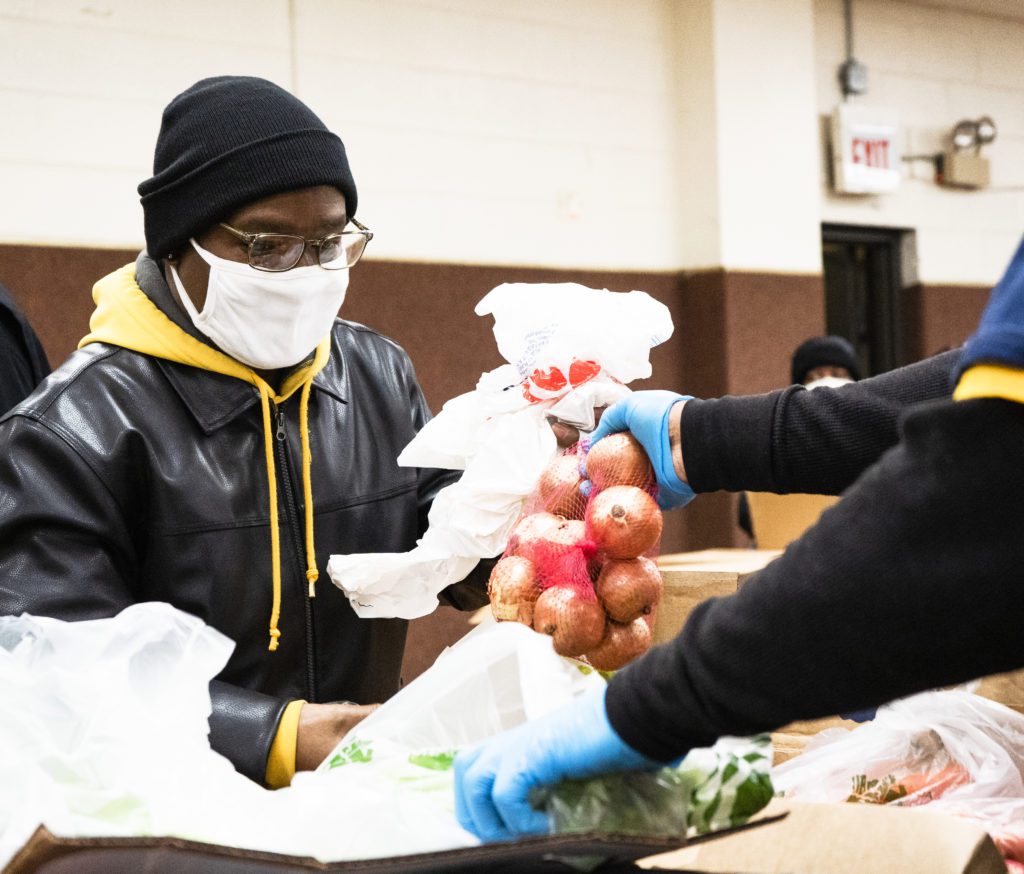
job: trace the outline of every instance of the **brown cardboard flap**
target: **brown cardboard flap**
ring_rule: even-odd
[[[857,804],[816,804],[789,802],[776,798],[765,811],[766,816],[788,810],[788,817],[766,820],[760,828],[738,830],[639,862],[640,868],[657,871],[684,871],[699,874],[867,874],[871,872],[898,872],[902,874],[1006,874],[1006,864],[988,834],[974,822],[925,810]]]
[[[3,874],[115,874],[144,871],[148,874],[172,874],[186,870],[192,874],[261,874],[320,871],[427,874],[486,870],[490,874],[522,871],[567,873],[570,869],[551,857],[574,856],[598,856],[610,859],[601,872],[637,871],[632,861],[681,846],[683,839],[641,838],[635,836],[586,834],[532,838],[509,843],[398,857],[324,864],[312,858],[244,850],[168,837],[126,838],[67,838],[56,836],[41,826],[7,866]]]

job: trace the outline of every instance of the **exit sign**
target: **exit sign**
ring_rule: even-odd
[[[832,162],[834,187],[838,193],[865,194],[890,192],[898,188],[902,174],[898,125],[892,112],[855,104],[841,104],[835,111],[832,118]]]

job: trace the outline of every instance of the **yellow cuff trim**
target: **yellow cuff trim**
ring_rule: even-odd
[[[955,401],[977,398],[1000,398],[1024,404],[1024,370],[998,365],[977,365],[968,369],[961,377],[953,395]]]
[[[287,705],[282,715],[274,741],[269,754],[266,772],[266,783],[271,790],[288,786],[295,774],[296,764],[297,739],[300,711],[306,702],[302,700],[294,700]]]

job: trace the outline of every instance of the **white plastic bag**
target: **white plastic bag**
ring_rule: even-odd
[[[453,757],[459,750],[556,709],[604,680],[594,672],[583,673],[575,664],[555,654],[550,640],[514,622],[479,627],[441,655],[431,668],[353,728],[314,774],[299,774],[288,791],[318,796],[335,811],[348,834],[345,857],[358,858],[415,853],[477,845],[479,840],[459,826],[454,811]],[[313,848],[320,858],[336,857],[339,847],[322,846]],[[353,827],[349,814],[358,817],[358,828]],[[348,855],[353,843],[358,852]]]
[[[549,638],[512,625],[482,627],[441,656],[437,664],[357,726],[318,772],[297,775],[292,786],[272,793],[243,777],[208,746],[209,680],[222,670],[233,644],[197,619],[164,604],[138,604],[110,619],[73,623],[24,616],[0,618],[0,689],[5,711],[0,723],[0,869],[41,823],[62,836],[165,835],[248,849],[317,857],[325,862],[442,850],[479,843],[455,820],[451,752],[562,705],[600,679],[596,674],[586,675],[554,653]],[[347,754],[350,766],[338,765]]]
[[[333,582],[345,592],[358,616],[416,618],[434,610],[440,590],[465,578],[480,559],[500,555],[526,499],[558,449],[547,420],[551,416],[590,431],[594,426],[594,408],[611,404],[630,393],[625,383],[651,375],[649,350],[672,336],[673,327],[669,309],[643,292],[616,293],[569,283],[553,284],[505,284],[489,292],[476,306],[477,315],[494,315],[496,344],[508,364],[482,375],[474,391],[450,400],[399,455],[399,465],[465,470],[459,482],[440,491],[432,505],[428,529],[415,549],[404,554],[333,555],[326,568]]]
[[[813,739],[805,753],[773,769],[773,785],[788,798],[813,802],[857,801],[912,806],[927,804],[933,810],[975,819],[988,830],[1007,857],[1024,863],[1024,716],[1000,704],[960,690],[928,692],[881,707],[875,719],[850,731],[830,730]]]
[[[209,680],[224,667],[233,646],[227,638],[196,619],[165,604],[140,604],[128,608],[115,618],[74,623],[28,616],[0,617],[0,697],[4,705],[0,723],[0,867],[42,821],[60,834],[130,834],[160,832],[175,806],[186,806],[197,774],[250,784],[209,748],[207,719],[210,713]]]

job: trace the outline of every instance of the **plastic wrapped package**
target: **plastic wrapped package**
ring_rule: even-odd
[[[332,555],[327,568],[332,581],[344,591],[359,616],[416,618],[434,610],[440,590],[464,578],[481,558],[499,557],[543,470],[559,452],[548,419],[557,418],[586,430],[594,428],[594,410],[622,399],[629,393],[627,382],[650,376],[649,350],[672,336],[673,327],[668,308],[642,292],[617,293],[566,284],[505,284],[489,292],[475,308],[479,316],[493,315],[496,345],[508,363],[482,375],[473,391],[450,400],[399,455],[399,465],[464,470],[462,478],[437,494],[429,514],[429,527],[415,548],[408,553]]]
[[[987,830],[1007,858],[1024,863],[1024,716],[990,700],[959,690],[927,692],[881,707],[875,719],[849,732],[830,729],[812,740],[803,754],[777,767],[772,774],[777,788],[788,798],[804,801],[852,802],[920,806],[976,820]]]

